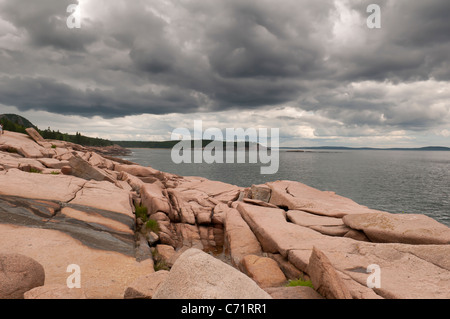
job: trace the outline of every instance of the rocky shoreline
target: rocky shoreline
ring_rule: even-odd
[[[100,299],[123,298],[180,299],[184,298],[263,299],[449,299],[450,292],[450,228],[424,215],[394,214],[373,210],[331,192],[321,191],[293,181],[275,181],[246,188],[198,177],[182,177],[114,158],[111,154],[61,141],[45,140],[33,129],[27,129],[28,135],[6,131],[0,138],[0,299],[79,298]],[[80,288],[68,288],[73,273],[68,270],[71,265],[79,267]],[[367,272],[378,266],[378,284],[370,286],[372,273]],[[300,280],[305,286],[287,286]]]

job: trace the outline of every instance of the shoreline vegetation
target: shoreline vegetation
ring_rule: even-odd
[[[393,214],[368,208],[330,191],[322,191],[294,181],[278,180],[245,188],[200,177],[181,176],[146,167],[111,156],[102,155],[88,147],[70,142],[43,138],[35,128],[26,128],[26,134],[7,131],[0,138],[0,263],[0,299],[295,299],[450,299],[450,228],[425,215],[417,214]],[[69,289],[69,279],[73,279],[72,284],[79,282],[81,288]],[[72,274],[66,269],[76,269]]]

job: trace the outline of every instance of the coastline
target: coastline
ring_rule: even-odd
[[[448,287],[450,280],[450,228],[424,215],[396,215],[371,209],[330,192],[324,192],[294,181],[274,181],[246,188],[198,177],[184,177],[141,166],[94,149],[63,142],[45,140],[30,128],[27,135],[6,131],[0,140],[0,255],[5,252],[28,256],[42,265],[45,272],[45,282],[22,293],[56,284],[63,293],[67,277],[66,269],[68,264],[79,264],[84,274],[83,296],[87,298],[131,298],[145,294],[162,298],[177,298],[175,291],[183,291],[194,299],[211,296],[241,298],[278,298],[293,293],[286,286],[290,279],[311,281],[313,288],[295,290],[296,298],[380,299],[450,298]],[[231,296],[225,283],[212,285],[206,269],[190,269],[197,281],[175,280],[194,261],[200,263],[215,263],[218,267],[214,278],[225,277],[236,283],[235,292]],[[369,288],[367,267],[374,264],[381,266],[382,286]],[[239,279],[249,284],[251,289],[238,288]],[[158,286],[149,292],[149,283]],[[411,282],[410,277],[422,279]]]

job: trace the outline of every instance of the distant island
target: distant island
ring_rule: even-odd
[[[179,140],[159,141],[113,141],[106,139],[89,137],[77,132],[74,134],[63,133],[58,130],[52,130],[50,127],[44,130],[40,129],[27,119],[17,114],[0,114],[0,122],[5,130],[22,133],[26,133],[26,129],[31,127],[35,129],[41,134],[43,138],[48,139],[58,140],[75,143],[83,146],[98,147],[108,147],[119,146],[123,148],[148,148],[171,149],[175,145],[180,142]],[[430,146],[414,148],[383,148],[361,147],[357,148],[340,146],[320,146],[316,147],[280,147],[279,150],[286,150],[294,152],[301,152],[305,150],[392,150],[415,151],[450,151],[450,147],[434,146]],[[234,147],[243,146],[247,149],[253,146],[258,148],[263,146],[253,142],[234,142]],[[204,147],[213,141],[211,140],[202,140],[202,147]],[[226,149],[226,142],[223,142],[224,149]],[[194,141],[192,141],[192,147],[194,147]]]
[[[288,150],[296,152],[296,151],[300,152],[304,150],[392,150],[413,151],[450,151],[450,147],[435,146],[431,146],[412,148],[382,148],[364,147],[354,148],[356,147],[333,146],[322,146],[318,147],[280,147],[279,150]]]

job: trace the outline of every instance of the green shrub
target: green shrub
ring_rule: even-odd
[[[51,148],[54,149],[58,148],[57,147],[56,145],[52,144]]]
[[[153,232],[157,234],[158,234],[160,230],[159,226],[158,221],[151,219],[149,219],[146,223],[146,228],[151,230]]]
[[[146,222],[148,220],[148,216],[147,215],[148,211],[147,207],[141,205],[137,205],[136,207],[135,205],[135,214],[137,218],[141,218],[142,220],[142,221]]]
[[[61,173],[57,171],[52,171],[51,174],[54,175],[58,175]]]
[[[30,168],[30,173],[41,173],[41,171],[33,167]]]
[[[170,270],[170,268],[165,261],[161,260],[157,260],[154,265],[154,268],[155,272],[161,270],[168,270],[166,271]]]
[[[297,286],[304,286],[311,287],[313,289],[315,288],[310,280],[305,280],[302,278],[297,279],[299,280],[289,280],[288,284],[286,286],[290,287]]]

